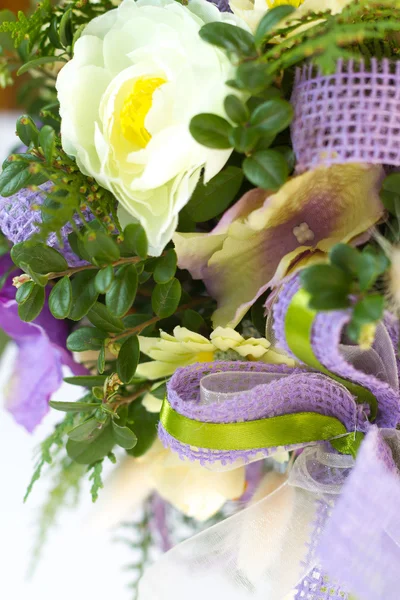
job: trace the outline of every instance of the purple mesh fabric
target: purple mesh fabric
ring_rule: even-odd
[[[388,448],[377,428],[372,427],[360,449],[354,469],[344,486],[342,493],[322,534],[317,549],[317,555],[329,575],[340,581],[359,598],[366,600],[398,600],[400,585],[400,520],[399,516],[400,496],[400,478]]]
[[[400,62],[372,59],[370,68],[366,68],[364,61],[356,62],[352,60],[345,62],[338,60],[335,74],[325,76],[315,70],[312,63],[297,70],[294,88],[291,101],[294,107],[294,118],[292,124],[292,142],[297,161],[296,171],[301,172],[323,165],[327,166],[337,163],[364,163],[400,166]]]
[[[348,600],[348,594],[339,588],[336,584],[332,583],[327,575],[319,567],[313,567],[309,573],[300,583],[296,589],[296,594],[294,600]],[[319,499],[317,501],[317,509],[315,515],[315,519],[312,525],[312,531],[310,541],[308,544],[308,554],[304,565],[305,569],[315,562],[315,557],[317,545],[327,519],[331,511],[331,507],[323,500]]]
[[[48,182],[39,187],[43,190],[35,192],[28,189],[24,189],[12,196],[7,198],[0,196],[0,228],[4,235],[14,244],[25,241],[30,238],[33,234],[40,231],[36,224],[41,221],[41,210],[32,210],[32,206],[36,205],[40,206],[43,203],[45,196],[42,192],[46,192],[51,190],[52,184]],[[46,243],[62,253],[70,266],[80,266],[88,263],[78,258],[72,250],[67,238],[73,230],[71,225],[67,224],[61,231],[63,243],[60,245],[58,240],[56,234],[51,234]],[[89,210],[84,213],[85,218],[89,221],[93,219],[93,215]],[[82,221],[77,217],[75,217],[75,221],[79,226]]]
[[[388,383],[351,365],[343,356],[340,346],[341,338],[345,327],[351,318],[350,310],[337,311],[321,312],[317,314],[312,333],[312,346],[319,361],[329,370],[344,378],[359,384],[367,388],[377,397],[379,405],[376,423],[381,427],[395,427],[400,419],[400,399],[398,391],[393,389]],[[300,288],[300,282],[299,275],[296,275],[282,288],[273,308],[273,325],[278,347],[286,351],[290,356],[294,356],[289,349],[285,337],[285,318],[288,307],[294,295]],[[392,320],[391,325],[391,334],[395,336],[395,326]]]
[[[229,362],[217,361],[209,364],[202,363],[179,369],[175,373],[168,384],[168,398],[171,405],[178,413],[193,419],[205,422],[224,423],[247,421],[301,412],[313,412],[336,417],[344,424],[349,432],[363,427],[359,420],[360,414],[352,396],[345,388],[324,375],[312,372],[307,372],[303,369],[292,369],[283,365],[279,366],[255,362]],[[261,372],[288,375],[265,384],[259,385],[249,390],[238,392],[223,402],[203,403],[200,396],[200,381],[205,375],[221,372],[242,371],[241,383],[248,372]],[[220,461],[225,464],[240,460],[248,463],[255,457],[268,456],[276,452],[278,448],[263,448],[245,451],[220,451],[198,448],[183,444],[168,434],[160,423],[159,428],[159,436],[164,445],[176,452],[183,458],[199,461],[203,464]],[[223,390],[226,392],[235,392],[235,375],[230,388]],[[299,445],[289,447],[293,450]]]

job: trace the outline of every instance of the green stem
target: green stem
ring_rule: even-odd
[[[71,267],[65,271],[57,272],[51,272],[44,276],[49,280],[59,278],[66,276],[70,276],[82,271],[89,270],[98,269],[103,268],[95,265],[89,264],[78,267]],[[129,257],[120,259],[112,264],[113,267],[115,267],[127,264],[134,264],[142,261],[139,257]]]

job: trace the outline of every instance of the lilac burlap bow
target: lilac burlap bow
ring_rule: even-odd
[[[252,424],[265,420],[280,426],[279,418],[309,414],[335,419],[345,428],[339,439],[354,436],[357,432],[365,435],[355,461],[348,452],[334,449],[323,433],[315,439],[302,440],[303,431],[298,431],[299,442],[285,444],[288,450],[304,448],[297,457],[288,480],[259,502],[168,552],[145,576],[141,588],[140,600],[176,598],[182,599],[190,593],[192,600],[200,597],[262,600],[290,598],[313,600],[350,598],[344,588],[361,600],[396,600],[400,586],[400,520],[396,515],[400,499],[400,479],[397,467],[400,463],[400,441],[396,430],[400,413],[400,404],[397,353],[398,331],[396,319],[389,313],[378,327],[374,343],[370,350],[364,351],[346,341],[344,329],[350,318],[348,310],[317,314],[313,322],[310,341],[313,352],[324,369],[323,374],[303,365],[293,368],[248,362],[217,362],[205,365],[194,365],[177,371],[170,381],[168,389],[168,409],[197,425],[195,440],[200,439],[198,433],[210,425]],[[270,455],[280,449],[270,444],[243,449],[200,446],[168,429],[168,421],[162,418],[159,430],[161,441],[185,459],[197,460],[210,468],[232,468]],[[286,337],[285,318],[300,285],[296,276],[284,286],[273,308],[273,328],[276,346],[293,355]],[[371,419],[371,407],[352,394],[355,384],[364,388],[377,400],[376,416]]]

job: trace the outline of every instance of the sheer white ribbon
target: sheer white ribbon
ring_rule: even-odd
[[[254,600],[281,600],[290,595],[295,587],[314,566],[315,562],[307,561],[307,543],[313,533],[313,524],[316,514],[316,500],[327,494],[338,494],[347,473],[354,463],[353,458],[326,452],[318,446],[305,449],[296,462],[288,480],[274,472],[267,474],[259,489],[258,496],[265,494],[262,499],[235,515],[179,545],[166,554],[146,572],[139,589],[139,600],[201,600],[205,599]],[[315,470],[321,468],[326,473],[336,473],[326,478],[330,483],[319,484],[314,475]]]

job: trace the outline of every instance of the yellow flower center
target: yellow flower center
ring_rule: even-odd
[[[200,352],[197,356],[198,363],[199,362],[212,362],[214,359],[214,352],[212,351],[208,351],[210,352]]]
[[[297,8],[302,4],[304,0],[265,0],[267,5],[270,9],[275,7],[279,5],[291,5]]]
[[[145,127],[145,119],[152,105],[153,95],[156,89],[166,82],[165,79],[158,77],[151,78],[147,77],[141,77],[135,81],[132,93],[126,99],[120,114],[120,120],[122,132],[125,138],[133,144],[141,148],[145,148],[152,137]]]

